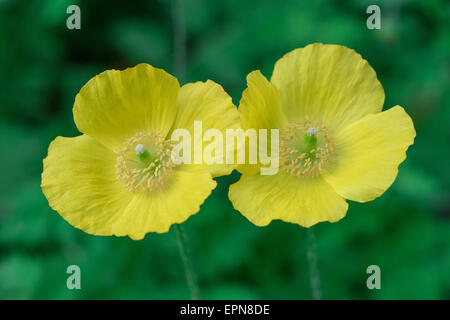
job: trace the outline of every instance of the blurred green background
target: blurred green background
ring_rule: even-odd
[[[327,299],[450,299],[450,133],[449,129],[450,111],[449,78],[450,60],[450,2],[434,0],[351,1],[185,0],[182,7],[187,45],[186,73],[185,82],[211,79],[221,84],[237,104],[246,85],[245,77],[251,70],[260,69],[268,78],[277,59],[292,49],[316,42],[341,44],[357,50],[374,67],[386,93],[385,109],[400,103],[413,118],[417,132],[417,138],[399,172],[397,180],[381,198],[365,204],[351,203],[346,217],[337,224],[323,223],[316,227],[318,259],[323,297]],[[172,9],[170,1],[104,1],[44,0],[30,1],[0,0],[0,166],[2,170],[0,188],[0,299],[155,299],[190,298],[173,228],[166,234],[148,234],[142,242],[124,238],[91,236],[72,227],[50,208],[40,189],[42,162],[50,142],[57,136],[79,136],[72,117],[72,107],[76,93],[91,77],[107,69],[121,69],[146,62],[175,74]],[[228,186],[240,177],[235,171],[231,176],[219,178],[219,185],[197,214],[184,223],[202,297],[212,299],[310,299],[305,228],[277,221],[264,228],[256,227],[233,209],[227,197]],[[367,30],[365,9],[373,3],[381,6],[382,30]],[[368,290],[366,269],[371,263],[381,266],[381,290]],[[66,269],[71,263],[81,267],[81,290],[68,290]],[[66,9],[72,3],[81,7],[81,30],[68,30]]]

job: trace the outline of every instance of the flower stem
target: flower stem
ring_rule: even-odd
[[[184,80],[186,72],[186,32],[184,20],[184,9],[183,0],[171,0],[172,21],[173,25],[173,69],[175,74],[181,82]]]
[[[196,275],[195,275],[187,246],[186,242],[186,238],[182,226],[178,224],[175,224],[175,228],[177,236],[178,244],[185,271],[186,279],[190,292],[192,300],[199,300],[199,291],[196,279]]]
[[[184,20],[184,15],[183,0],[171,0],[171,11],[173,30],[173,71],[180,81],[183,81],[186,73],[186,32]],[[199,290],[196,277],[193,268],[186,242],[186,238],[182,226],[178,224],[175,224],[175,228],[177,236],[180,253],[184,266],[187,283],[189,288],[192,300],[196,300],[199,299]]]
[[[314,231],[312,227],[307,229],[307,258],[309,269],[309,273],[310,283],[312,294],[312,298],[315,300],[321,300],[320,282],[320,278],[317,261],[316,246],[316,239]]]

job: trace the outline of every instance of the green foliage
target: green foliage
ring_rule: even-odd
[[[245,78],[251,70],[260,69],[269,78],[275,61],[290,50],[315,42],[342,44],[354,49],[370,62],[384,86],[386,94],[386,109],[400,103],[412,117],[417,131],[416,144],[410,148],[406,162],[400,166],[398,179],[383,197],[366,204],[351,203],[347,216],[337,224],[324,223],[316,226],[318,257],[323,297],[335,299],[450,298],[450,156],[448,123],[450,118],[449,72],[450,54],[450,9],[447,1],[377,1],[381,8],[382,30],[366,29],[366,9],[373,1],[269,1],[224,1],[195,0],[183,2],[187,37],[187,82],[211,79],[223,85],[237,105],[246,83]],[[0,186],[0,298],[5,299],[94,299],[168,299],[189,297],[174,231],[161,235],[151,234],[138,243],[127,238],[95,237],[73,228],[50,208],[40,189],[42,162],[50,142],[57,136],[75,136],[79,134],[73,122],[71,109],[76,93],[93,76],[107,69],[120,69],[146,62],[173,73],[173,35],[170,3],[166,1],[79,1],[82,17],[82,30],[67,30],[65,23],[67,6],[74,1],[25,1],[0,1],[0,166],[3,170]],[[203,298],[220,299],[281,299],[310,298],[306,252],[306,229],[277,221],[265,228],[257,228],[233,209],[227,197],[228,186],[240,177],[236,172],[230,176],[218,179],[219,185],[197,214],[184,223]],[[66,267],[71,264],[80,265],[82,274],[82,291],[66,289]],[[369,291],[366,287],[366,268],[372,264],[380,265],[382,274],[382,290]]]

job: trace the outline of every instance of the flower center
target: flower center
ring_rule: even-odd
[[[335,148],[328,131],[326,127],[319,122],[314,122],[308,120],[296,122],[288,126],[281,135],[280,140],[280,165],[285,171],[294,176],[303,177],[314,177],[318,176],[329,162],[331,157],[334,153]]]
[[[163,136],[158,133],[151,132],[149,133],[139,133],[126,141],[123,148],[118,151],[118,156],[116,166],[118,178],[131,192],[142,191],[151,191],[158,187],[162,186],[166,181],[175,166],[171,159],[172,143],[170,140],[165,140]]]

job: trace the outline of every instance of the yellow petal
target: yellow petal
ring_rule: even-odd
[[[333,139],[336,145],[336,152],[333,161],[323,176],[336,192],[347,199],[362,202],[370,201],[383,194],[396,178],[399,164],[406,158],[406,150],[414,142],[415,132],[412,120],[402,107],[396,106],[388,110],[374,115],[369,115],[347,127],[336,135]]]
[[[285,127],[288,123],[286,118],[282,111],[280,96],[277,88],[269,82],[259,70],[250,73],[247,77],[247,87],[243,92],[239,107],[239,112],[241,117],[242,125],[244,129],[252,128],[259,129],[259,128],[268,129],[272,128],[281,129]]]
[[[283,129],[288,123],[288,122],[282,110],[280,96],[277,88],[273,85],[258,70],[250,73],[247,77],[247,87],[243,92],[239,107],[239,111],[243,129],[247,130],[252,128],[257,130],[257,135],[259,138],[258,129],[267,129],[267,139],[269,147],[270,145],[270,129]],[[239,165],[238,170],[243,173],[250,174],[254,174],[259,173],[260,164],[251,165],[253,164]],[[249,151],[247,138],[246,147],[246,155]]]
[[[150,193],[137,193],[126,209],[122,217],[115,223],[114,228],[118,235],[128,235],[133,239],[138,240],[143,238],[147,232],[152,232],[163,233],[167,232],[172,224],[181,223],[200,210],[200,206],[210,194],[212,190],[216,187],[216,183],[211,177],[210,173],[194,173],[175,170],[168,183],[161,188]]]
[[[225,129],[231,129],[240,128],[240,121],[238,111],[231,98],[220,85],[210,80],[203,82],[189,83],[183,86],[180,90],[178,101],[178,113],[175,121],[172,127],[171,132],[178,128],[186,129],[190,132],[192,140],[191,151],[194,152],[194,146],[193,142],[194,136],[194,121],[202,121],[202,133],[204,134],[209,129],[218,129],[222,134],[225,142]],[[214,176],[229,175],[235,166],[222,164],[200,165],[192,164],[183,169],[194,171],[201,170],[205,170],[209,172]],[[203,150],[211,142],[205,141],[203,144]],[[223,153],[225,158],[226,147],[224,147]],[[194,161],[193,153],[190,160]]]
[[[365,60],[355,51],[339,45],[325,45],[317,43],[290,52],[280,59],[275,65],[271,81],[280,91],[282,106],[285,113],[290,122],[307,117],[311,120],[319,120],[333,132],[337,132],[342,128],[370,113],[381,112],[385,97],[382,86],[378,80],[375,72]]]
[[[127,235],[134,239],[141,239],[149,232],[166,233],[172,224],[181,223],[193,214],[199,211],[199,207],[209,195],[216,184],[209,173],[197,174],[175,170],[173,174],[162,188],[149,192],[130,193],[117,179],[115,168],[116,155],[101,144],[86,135],[73,138],[63,138],[59,137],[50,144],[48,157],[44,161],[44,170],[42,176],[42,189],[51,207],[73,226],[91,234],[108,236],[109,235],[123,236]]]
[[[305,227],[309,227],[319,222],[326,221],[335,222],[344,217],[348,207],[346,201],[333,190],[323,179],[319,178],[309,179],[293,177],[280,170],[276,175],[270,176],[252,175],[254,176],[243,175],[238,182],[230,186],[229,197],[232,202],[235,209],[239,211],[254,224],[260,226],[265,226],[275,219],[279,219],[286,222],[295,223]]]
[[[42,176],[42,189],[49,202],[50,206],[72,225],[88,233],[98,235],[114,235],[113,223],[120,217],[133,197],[121,184],[116,178],[115,165],[116,155],[104,146],[86,135],[73,138],[58,137],[51,144],[48,151],[48,156],[44,161],[44,170]]]
[[[164,136],[167,134],[176,116],[177,110],[176,106],[179,88],[178,80],[161,69],[155,68],[147,64],[140,64],[135,67],[121,71],[113,70],[106,71],[89,80],[76,97],[73,110],[75,123],[80,131],[92,137],[114,151],[123,146],[124,141],[139,132],[147,132],[151,131],[158,132]]]

